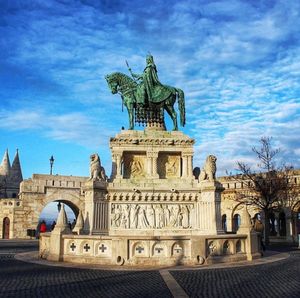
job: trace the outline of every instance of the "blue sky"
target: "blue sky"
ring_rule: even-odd
[[[55,157],[54,173],[69,175],[88,175],[89,154],[98,152],[109,175],[111,170],[111,158],[109,148],[109,138],[119,132],[122,126],[128,127],[127,113],[121,111],[121,98],[109,91],[104,76],[115,71],[128,73],[125,63],[126,59],[135,73],[142,72],[145,66],[145,57],[149,51],[154,56],[161,82],[184,89],[186,99],[187,125],[182,130],[196,140],[194,166],[200,166],[208,154],[215,154],[218,158],[218,175],[224,175],[226,170],[233,171],[238,160],[256,164],[250,147],[257,146],[261,136],[273,136],[274,144],[282,149],[281,159],[300,168],[300,123],[299,119],[300,109],[300,34],[300,2],[292,0],[276,1],[122,1],[73,1],[35,0],[29,1],[1,0],[0,5],[0,155],[8,148],[12,159],[16,148],[19,148],[24,178],[29,178],[34,173],[49,173],[49,156]],[[167,125],[170,130],[171,125],[168,119]]]

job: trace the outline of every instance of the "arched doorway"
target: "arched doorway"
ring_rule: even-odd
[[[10,219],[7,217],[6,216],[3,220],[3,233],[2,238],[5,239],[9,239],[10,222]]]

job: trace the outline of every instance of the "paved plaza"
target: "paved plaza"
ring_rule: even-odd
[[[272,248],[279,252],[267,251],[268,257],[262,259],[249,266],[244,265],[231,267],[227,265],[222,265],[203,268],[176,268],[156,270],[107,270],[96,268],[91,269],[49,265],[25,262],[15,258],[23,253],[38,250],[37,241],[2,241],[0,243],[0,297],[123,297],[255,297],[300,297],[300,250],[282,247]]]

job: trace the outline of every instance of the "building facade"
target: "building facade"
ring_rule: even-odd
[[[18,149],[16,152],[12,165],[10,164],[10,160],[8,150],[6,150],[4,154],[0,168],[0,219],[1,221],[0,234],[3,239],[13,238],[17,237],[15,230],[14,221],[17,220],[18,214],[14,211],[21,205],[18,197],[20,186],[20,184],[23,180],[22,172],[20,163]]]

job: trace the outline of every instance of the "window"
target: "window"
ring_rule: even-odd
[[[226,214],[223,214],[222,217],[222,228],[226,233],[227,231],[227,218]]]
[[[239,228],[241,222],[241,218],[239,214],[235,214],[233,218],[233,232],[237,232],[237,231]]]

